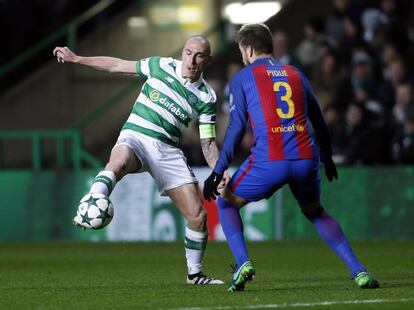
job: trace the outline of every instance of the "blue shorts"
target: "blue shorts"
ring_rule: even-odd
[[[235,195],[249,201],[257,201],[262,199],[271,197],[273,193],[286,184],[288,184],[294,196],[298,201],[301,206],[308,203],[319,201],[320,195],[320,184],[319,159],[285,160],[280,160],[261,162],[253,162],[250,156],[238,169],[231,179],[228,186]]]

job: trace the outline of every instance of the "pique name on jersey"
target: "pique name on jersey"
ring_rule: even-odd
[[[277,77],[282,76],[286,77],[287,76],[287,72],[284,70],[266,70],[266,71],[268,75],[268,76]]]
[[[174,103],[168,101],[166,97],[161,97],[161,93],[156,90],[152,90],[149,97],[151,101],[157,103],[157,102],[164,106],[167,110],[179,117],[182,121],[186,122],[188,118],[188,115],[187,115],[181,111],[180,107],[175,105]]]

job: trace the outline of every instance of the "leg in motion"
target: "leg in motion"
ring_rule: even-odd
[[[321,237],[328,245],[341,259],[347,266],[351,273],[352,277],[361,288],[375,288],[379,287],[379,282],[368,272],[355,255],[351,246],[338,223],[333,217],[326,212],[318,201],[318,202],[305,205],[302,209],[303,214],[314,224]]]
[[[98,173],[93,182],[88,194],[81,199],[81,202],[85,200],[88,195],[97,193],[109,197],[117,182],[123,178],[126,174],[140,170],[142,166],[141,161],[136,156],[134,152],[126,145],[118,145],[113,148],[110,158],[104,170]],[[74,224],[82,228],[87,228],[82,225],[82,217],[76,215],[73,220]]]

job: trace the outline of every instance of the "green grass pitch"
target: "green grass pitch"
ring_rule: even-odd
[[[245,292],[227,293],[224,286],[192,286],[185,284],[186,268],[182,243],[110,243],[58,242],[7,243],[0,243],[0,309],[194,309],[270,309],[274,308],[299,309],[414,309],[414,241],[399,241],[353,242],[354,248],[359,257],[372,273],[380,280],[382,287],[376,290],[364,290],[358,288],[339,259],[321,241],[294,241],[249,243],[250,254],[255,264],[257,274],[255,280],[247,284]],[[205,258],[205,272],[228,283],[231,277],[229,265],[232,261],[230,253],[225,243],[209,242]]]

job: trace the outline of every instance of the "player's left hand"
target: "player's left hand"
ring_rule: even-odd
[[[336,166],[331,156],[327,157],[323,162],[325,167],[325,174],[330,183],[332,181],[335,179],[338,179],[338,175],[337,171]]]
[[[218,186],[222,180],[223,176],[218,174],[213,171],[210,176],[206,179],[204,183],[203,194],[204,198],[209,201],[212,199],[215,200],[217,196],[221,195],[218,191]]]

